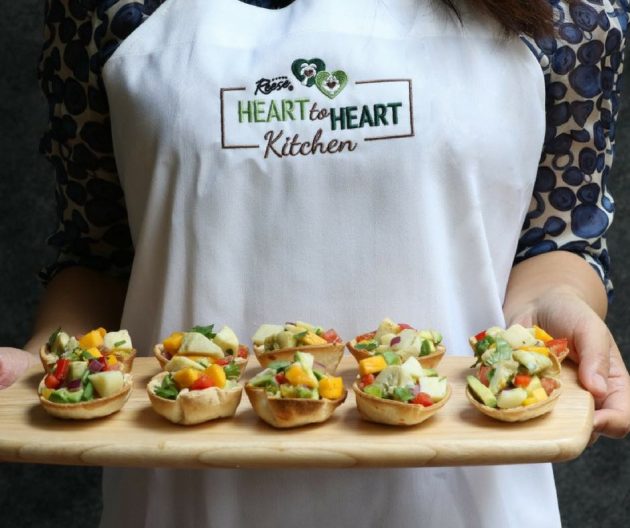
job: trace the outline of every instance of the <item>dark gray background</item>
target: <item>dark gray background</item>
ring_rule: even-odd
[[[37,144],[46,120],[46,106],[36,83],[35,68],[41,43],[43,3],[35,0],[3,1],[4,18],[0,19],[0,213],[0,296],[2,311],[0,322],[0,345],[20,346],[28,337],[42,288],[35,277],[37,271],[50,255],[44,242],[54,223],[52,170],[37,152]],[[0,526],[23,527],[96,526],[100,513],[100,469],[92,468],[0,463]],[[630,439],[619,441],[601,439],[576,461],[554,465],[563,522],[567,527],[598,526],[605,527],[630,526]],[[630,188],[627,176],[630,166],[630,109],[629,99],[622,105],[618,133],[617,154],[611,184],[617,203],[617,216],[609,238],[610,252],[613,258],[616,295],[608,320],[622,350],[628,350],[630,342],[626,311],[630,294],[630,248],[627,230],[630,225]],[[630,353],[623,354],[629,364]]]

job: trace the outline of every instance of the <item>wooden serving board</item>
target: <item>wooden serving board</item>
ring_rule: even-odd
[[[32,370],[13,386],[0,392],[0,461],[105,466],[198,468],[211,467],[234,468],[323,467],[396,467],[441,466],[563,461],[578,457],[589,441],[593,418],[593,400],[589,394],[578,386],[575,366],[565,365],[562,375],[564,387],[556,407],[550,414],[525,423],[501,423],[484,416],[471,406],[464,393],[466,375],[471,373],[471,357],[445,357],[437,369],[452,383],[453,395],[442,410],[424,423],[410,427],[395,427],[364,422],[359,416],[351,388],[345,402],[327,422],[295,429],[277,430],[263,422],[255,415],[245,393],[234,417],[192,426],[174,425],[156,414],[151,407],[145,388],[151,376],[160,371],[155,358],[137,358],[133,365],[134,387],[129,400],[120,412],[101,419],[80,422],[60,420],[49,416],[39,404],[36,387],[43,376],[41,367]],[[356,374],[356,362],[351,356],[345,356],[338,371],[349,389]],[[248,379],[261,369],[252,357],[244,378]]]

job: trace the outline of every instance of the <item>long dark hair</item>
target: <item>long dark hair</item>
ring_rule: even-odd
[[[554,31],[553,20],[553,11],[549,0],[465,0],[476,9],[485,11],[498,21],[508,34],[523,34],[538,38],[553,35]],[[464,0],[440,0],[447,6],[459,17],[457,5]],[[574,4],[580,0],[566,0],[570,4]]]

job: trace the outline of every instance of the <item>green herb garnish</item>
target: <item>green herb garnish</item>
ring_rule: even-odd
[[[154,392],[158,396],[166,399],[175,400],[178,394],[178,390],[176,385],[170,374],[169,374],[164,377],[160,386],[156,388]]]
[[[213,332],[214,324],[210,324],[212,325],[202,326],[194,326],[191,330],[191,332],[194,332],[199,333],[203,335],[209,339],[213,339],[216,335],[217,334]]]

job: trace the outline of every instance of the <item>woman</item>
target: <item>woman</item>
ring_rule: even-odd
[[[173,330],[208,321],[226,322],[243,336],[264,322],[301,318],[333,325],[345,336],[355,335],[385,315],[441,329],[453,354],[467,354],[466,337],[489,325],[517,322],[540,324],[553,334],[569,336],[584,386],[597,398],[594,432],[622,438],[630,427],[628,374],[605,323],[608,258],[604,239],[613,208],[605,186],[614,140],[617,88],[627,17],[626,2],[551,3],[558,36],[549,34],[552,19],[547,2],[460,2],[455,17],[450,6],[413,0],[297,0],[293,3],[187,0],[159,2],[48,2],[49,38],[42,59],[42,83],[51,105],[51,128],[42,145],[57,169],[62,222],[53,240],[63,251],[49,273],[49,284],[35,334],[27,348],[35,349],[58,324],[76,334],[93,325],[128,328],[141,351]],[[270,525],[362,525],[521,526],[524,519],[539,526],[560,526],[550,465],[496,467],[334,471],[229,471],[105,470],[103,526]],[[18,374],[30,356],[5,348],[1,364]],[[527,33],[523,39],[505,37],[505,31]]]

